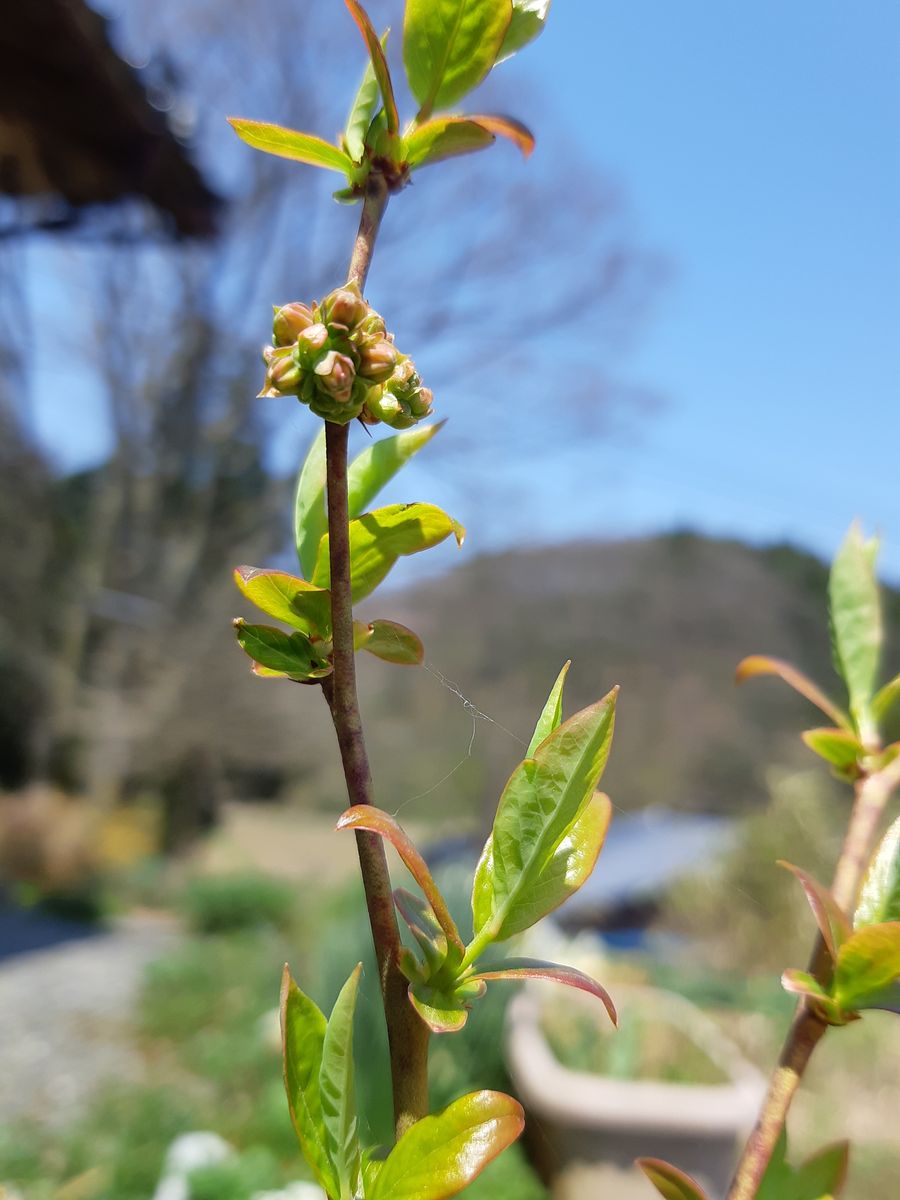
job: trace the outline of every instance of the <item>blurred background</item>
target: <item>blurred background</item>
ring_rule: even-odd
[[[824,566],[854,515],[884,533],[885,607],[896,669],[900,641],[900,501],[896,487],[898,206],[896,8],[830,3],[626,6],[570,0],[556,5],[542,41],[496,72],[471,107],[512,112],[535,129],[539,149],[526,165],[507,145],[424,172],[390,206],[367,293],[416,360],[448,424],[386,496],[439,502],[470,528],[463,553],[443,547],[398,568],[376,605],[423,635],[428,661],[419,672],[361,662],[361,698],[380,801],[422,841],[465,920],[466,887],[499,794],[562,662],[570,656],[569,712],[621,683],[620,715],[606,785],[617,811],[596,875],[531,947],[592,969],[623,1002],[623,1030],[611,1041],[595,1016],[552,992],[491,992],[460,1037],[433,1046],[435,1104],[478,1086],[512,1087],[529,1106],[529,1135],[466,1193],[482,1199],[653,1195],[627,1166],[635,1153],[666,1153],[719,1189],[791,1010],[777,976],[804,961],[812,929],[799,888],[773,864],[781,855],[828,877],[847,801],[795,736],[811,716],[800,699],[765,682],[735,693],[732,670],[748,652],[788,657],[830,688]],[[364,66],[363,46],[342,4],[223,0],[51,0],[7,7],[0,25],[0,538],[5,564],[0,623],[0,1191],[44,1200],[244,1200],[304,1178],[281,1091],[274,1007],[283,960],[324,1007],[367,946],[352,844],[330,833],[344,792],[330,724],[314,693],[251,678],[229,625],[246,607],[229,579],[236,563],[294,568],[289,524],[292,481],[315,425],[294,401],[256,400],[271,303],[318,297],[342,279],[359,211],[333,205],[329,178],[244,148],[223,121],[233,113],[335,136]],[[877,1013],[826,1042],[790,1124],[794,1157],[851,1136],[850,1200],[900,1191],[898,1029]],[[572,1113],[558,1104],[574,1069],[622,1085],[661,1082],[679,1128],[645,1115],[623,1131],[600,1106]],[[364,1115],[373,1140],[390,1138],[377,997],[370,972],[358,1030]],[[375,25],[400,27],[400,0],[370,0]],[[524,1049],[538,1035],[556,1066],[537,1072]],[[722,1120],[704,1118],[692,1099],[711,1087]]]

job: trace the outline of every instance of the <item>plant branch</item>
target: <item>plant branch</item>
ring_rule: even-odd
[[[808,1000],[804,998],[799,1002],[758,1119],[738,1165],[727,1200],[754,1200],[787,1117],[789,1109],[813,1052],[828,1026],[812,1009]],[[832,887],[832,893],[841,909],[852,917],[860,886],[872,854],[880,820],[889,797],[900,782],[900,760],[896,760],[883,770],[863,776],[856,785],[854,801]],[[809,969],[823,985],[828,985],[832,962],[820,935],[814,947]]]
[[[329,536],[334,673],[322,688],[330,708],[340,750],[350,805],[374,803],[373,783],[366,749],[357,694],[350,571],[349,519],[347,478],[348,426],[326,421],[326,488]],[[407,982],[399,969],[400,940],[383,840],[373,833],[356,831],[357,848],[377,961],[389,1041],[396,1136],[428,1113],[428,1087],[427,1068],[429,1031],[408,1001]],[[381,176],[374,174],[370,179],[349,270],[349,280],[365,285],[377,235],[389,194]]]

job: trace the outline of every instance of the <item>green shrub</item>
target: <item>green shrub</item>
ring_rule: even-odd
[[[294,891],[288,884],[258,873],[234,873],[195,878],[186,888],[182,898],[181,907],[192,930],[207,934],[262,927],[288,928],[294,913]]]

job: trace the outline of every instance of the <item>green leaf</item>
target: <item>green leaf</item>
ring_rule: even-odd
[[[304,633],[326,639],[331,637],[330,592],[316,588],[304,580],[281,571],[241,566],[234,570],[235,583],[244,596],[266,613]]]
[[[871,703],[878,671],[882,639],[881,613],[875,565],[878,548],[878,540],[864,541],[858,524],[854,523],[843,543],[832,566],[829,583],[829,602],[833,653],[836,669],[846,684],[850,700],[850,710],[859,732],[865,737],[871,718]]]
[[[315,1004],[297,987],[286,965],[283,973],[280,1006],[283,1052],[284,1080],[290,1114],[304,1157],[324,1190],[330,1195],[338,1194],[338,1184],[330,1159],[319,1090],[319,1079],[326,1026],[325,1017]]]
[[[509,980],[517,981],[529,978],[554,981],[591,994],[602,1001],[613,1024],[617,1026],[617,1014],[612,999],[603,987],[589,976],[575,968],[544,961],[525,958],[515,958],[492,963],[487,970],[478,972],[469,978],[476,981]]]
[[[348,492],[349,514],[351,518],[361,516],[383,488],[415,454],[425,446],[445,426],[446,420],[434,424],[420,425],[396,435],[374,441],[353,460],[348,471]]]
[[[300,680],[324,678],[332,672],[331,665],[317,655],[308,638],[300,631],[288,634],[277,628],[265,625],[248,624],[239,617],[234,623],[238,643],[248,656],[263,667],[286,675],[293,679]]]
[[[353,1022],[362,964],[358,964],[341,990],[328,1021],[324,1036],[319,1081],[323,1120],[330,1154],[340,1186],[340,1200],[353,1200],[358,1195],[361,1167],[361,1154],[358,1140],[353,1049]]]
[[[857,929],[868,925],[900,921],[900,817],[891,826],[882,840],[873,858],[863,882],[853,924]]]
[[[294,533],[298,557],[303,574],[309,579],[313,574],[321,540],[327,532],[328,525],[325,501],[326,463],[325,430],[323,425],[310,447],[298,476],[294,507]]]
[[[526,752],[526,758],[531,758],[539,745],[553,732],[560,726],[562,718],[562,699],[566,679],[572,660],[566,660],[553,686],[536,725],[530,742]]]
[[[888,715],[891,709],[900,697],[900,673],[878,691],[872,700],[872,711],[876,720],[880,722]]]
[[[562,905],[566,899],[581,887],[593,870],[606,836],[611,818],[611,802],[605,794],[596,793],[537,873],[533,887],[520,894],[507,911],[498,940],[502,940],[531,927],[535,922]],[[493,843],[490,835],[477,868],[473,888],[473,911],[476,929],[488,925],[493,909]]]
[[[531,131],[521,122],[511,117],[498,114],[474,114],[467,118],[493,134],[500,136],[514,143],[526,158],[530,157],[535,147],[535,138]]]
[[[801,736],[806,745],[815,753],[828,762],[841,774],[855,774],[859,764],[859,760],[866,752],[856,735],[846,730],[835,727],[825,727],[804,731]]]
[[[813,975],[808,972],[789,968],[782,973],[781,982],[783,989],[789,993],[810,1000],[814,1009],[825,1021],[833,1025],[842,1025],[847,1023],[847,1017],[843,1013],[837,1001],[833,999]]]
[[[739,664],[736,674],[736,682],[741,683],[750,678],[762,675],[773,675],[781,679],[810,702],[826,714],[837,725],[852,732],[851,723],[847,715],[801,672],[789,664],[767,656],[749,656]]]
[[[513,16],[496,61],[497,64],[503,62],[539,36],[543,29],[550,10],[551,0],[513,0]]]
[[[405,13],[403,56],[410,88],[420,107],[420,118],[425,120],[435,108],[451,108],[483,80],[493,66],[511,24],[513,13],[512,0],[407,0]]]
[[[847,1171],[849,1148],[848,1143],[840,1143],[827,1147],[809,1159],[800,1168],[794,1168],[786,1161],[787,1143],[786,1133],[783,1128],[758,1191],[756,1200],[828,1200],[829,1195],[837,1196],[844,1186]]]
[[[227,119],[241,139],[254,148],[269,154],[332,170],[349,176],[354,165],[349,155],[338,147],[310,134],[292,130],[275,124],[236,118]]]
[[[423,953],[428,976],[432,978],[441,968],[448,958],[449,944],[447,938],[430,906],[418,897],[404,889],[396,889],[393,894],[394,901],[399,913],[410,930]]]
[[[434,118],[422,124],[404,140],[403,158],[412,171],[447,159],[487,148],[495,142],[495,135],[483,125],[466,117],[451,116]]]
[[[798,867],[783,860],[779,860],[779,865],[791,871],[802,885],[824,942],[833,961],[836,960],[841,947],[852,934],[850,921],[838,905],[831,893],[810,875]]]
[[[841,948],[837,961],[832,992],[841,1007],[846,1011],[868,1008],[887,1008],[900,1012],[900,921],[861,927]]]
[[[399,127],[399,118],[390,73],[385,55],[384,45],[377,35],[365,10],[357,0],[344,0],[366,43],[375,75],[384,104],[384,110],[386,118],[386,127],[389,133],[396,134]]]
[[[366,139],[370,126],[381,101],[381,94],[372,63],[371,58],[367,65],[360,85],[353,102],[344,130],[344,140],[347,151],[354,163],[361,163],[365,155]],[[342,201],[355,201],[357,197],[354,189],[347,189],[348,194],[342,197]],[[385,34],[382,45],[386,42],[387,34]]]
[[[708,1200],[706,1194],[690,1176],[662,1160],[651,1158],[638,1158],[636,1164],[661,1196],[666,1200]]]
[[[455,1195],[475,1179],[489,1162],[518,1138],[524,1127],[524,1115],[521,1107],[513,1098],[497,1092],[483,1091],[461,1097],[439,1113],[425,1117],[405,1132],[389,1155],[377,1177],[374,1190],[368,1200],[442,1200]]]
[[[500,799],[488,849],[482,857],[472,897],[476,937],[484,928],[497,941],[528,925],[522,923],[523,915],[531,923],[546,912],[546,876],[561,844],[589,805],[607,760],[612,739],[617,691],[615,687],[606,697],[564,722],[513,772]],[[552,899],[558,903],[558,875],[553,873]]]
[[[412,983],[408,989],[409,1001],[420,1017],[433,1033],[439,1034],[459,1032],[465,1025],[470,1007],[468,999],[453,992],[449,993],[425,983]]]
[[[460,950],[464,948],[458,930],[445,901],[425,861],[406,833],[393,817],[372,805],[360,804],[347,809],[338,820],[336,829],[365,829],[382,837],[392,844],[427,899],[441,928],[447,936],[449,942]]]
[[[424,659],[424,646],[416,634],[401,624],[383,619],[378,619],[368,624],[354,621],[354,640],[356,648],[365,650],[369,653],[387,662],[399,665],[421,665]]]
[[[424,504],[401,504],[380,508],[350,521],[351,592],[354,603],[369,595],[387,575],[399,557],[411,555],[440,544],[453,533],[460,546],[465,536],[464,528],[436,506]],[[327,533],[320,544],[312,581],[317,587],[330,587],[329,542]]]

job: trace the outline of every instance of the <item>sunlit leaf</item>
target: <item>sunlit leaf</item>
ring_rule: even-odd
[[[294,506],[294,535],[300,566],[307,579],[311,578],[314,570],[321,540],[327,532],[328,525],[325,501],[326,459],[325,432],[323,424],[311,445],[298,476]]]
[[[826,727],[809,730],[802,733],[802,739],[811,750],[829,763],[842,773],[852,773],[857,770],[860,757],[865,753],[864,748],[856,735],[844,729]]]
[[[848,918],[838,905],[831,892],[802,869],[781,859],[778,864],[792,872],[801,884],[803,888],[821,934],[832,960],[836,959],[842,945],[851,936],[852,928]]]
[[[854,920],[855,928],[875,924],[900,921],[900,817],[891,826],[879,845],[866,874],[861,890]]]
[[[561,724],[562,716],[562,699],[566,679],[572,660],[566,660],[553,686],[536,725],[530,742],[526,752],[526,758],[531,758],[539,745]]]
[[[496,114],[474,114],[468,118],[490,132],[513,142],[527,159],[535,149],[535,139],[533,134],[523,123],[512,117]]]
[[[604,988],[589,976],[575,968],[544,961],[525,958],[516,958],[492,963],[488,969],[477,973],[469,978],[487,982],[493,980],[523,980],[528,978],[554,981],[579,990],[585,991],[601,1000],[613,1024],[617,1025],[617,1014],[612,999]]]
[[[332,666],[318,656],[308,638],[300,631],[288,634],[277,628],[265,625],[249,624],[239,618],[234,623],[238,643],[248,656],[263,667],[286,674],[291,678],[299,680],[323,678],[332,672]]]
[[[464,528],[436,506],[425,504],[400,504],[377,509],[352,520],[349,525],[352,599],[354,603],[371,593],[387,575],[399,557],[414,554],[437,545],[453,534],[460,546],[465,536]],[[320,543],[312,581],[317,587],[330,588],[329,540],[327,533]]]
[[[418,127],[404,139],[403,157],[408,166],[413,170],[442,161],[448,158],[470,153],[486,148],[494,143],[496,135],[483,125],[466,117],[450,116],[433,118]]]
[[[275,124],[236,118],[227,119],[241,139],[254,148],[269,154],[347,174],[351,172],[353,165],[351,158],[342,149],[313,135],[289,129]]]
[[[831,570],[829,582],[829,601],[833,654],[836,668],[846,684],[850,699],[850,709],[858,728],[864,733],[869,720],[870,708],[878,671],[882,639],[881,610],[875,571],[878,543],[876,539],[864,541],[858,524],[854,522],[838,552]]]
[[[551,0],[513,0],[513,16],[496,61],[498,64],[506,60],[536,38],[542,32],[550,10]]]
[[[692,1178],[677,1168],[659,1159],[647,1158],[638,1158],[636,1164],[661,1196],[666,1200],[708,1200],[706,1194]]]
[[[853,731],[848,716],[811,681],[801,672],[789,664],[767,656],[749,656],[739,664],[736,674],[736,682],[741,683],[750,678],[762,675],[772,675],[778,677],[827,715],[837,726]]]
[[[442,1200],[455,1195],[475,1179],[489,1162],[518,1138],[524,1127],[524,1112],[513,1098],[497,1092],[482,1091],[461,1097],[439,1113],[425,1117],[405,1132],[389,1155],[377,1177],[374,1190],[367,1200]]]
[[[236,585],[245,597],[269,615],[290,625],[304,633],[328,639],[331,634],[330,592],[316,588],[305,580],[281,571],[241,566],[233,571]]]
[[[512,0],[407,0],[405,13],[403,56],[410,88],[420,107],[420,115],[423,120],[435,109],[452,107],[483,80],[493,66],[511,24],[513,13]]]
[[[876,721],[883,721],[900,698],[900,673],[878,691],[872,701],[872,711]]]
[[[381,104],[381,94],[370,57],[365,70],[362,80],[353,102],[344,130],[344,140],[347,151],[354,163],[360,163],[365,155],[366,136],[376,112]],[[346,189],[347,194],[342,197],[342,202],[353,202],[358,198],[355,189]],[[382,46],[386,43],[387,33],[382,40]]]
[[[284,1080],[290,1114],[304,1157],[324,1190],[330,1195],[337,1195],[338,1184],[329,1155],[319,1090],[319,1079],[326,1026],[326,1019],[316,1005],[297,987],[285,965],[282,982],[280,1011],[283,1047]]]
[[[377,619],[370,623],[354,622],[354,642],[356,648],[365,650],[372,655],[390,663],[398,665],[420,665],[424,659],[424,648],[421,641],[413,631],[398,623],[381,619]]]
[[[432,1032],[439,1034],[459,1032],[466,1023],[470,1006],[468,999],[454,994],[449,994],[426,983],[412,983],[408,992],[410,1002],[420,1017]]]
[[[789,993],[806,999],[811,1002],[814,1009],[824,1020],[833,1025],[846,1024],[848,1018],[842,1011],[839,1004],[829,994],[811,973],[795,969],[788,969],[783,972],[781,982],[783,989]]]
[[[885,1008],[900,1012],[900,921],[863,926],[842,947],[837,960],[833,989],[833,994],[842,1008],[848,1011],[867,1008]]]
[[[449,942],[462,949],[463,943],[446,903],[436,884],[425,861],[398,822],[390,815],[371,805],[356,805],[346,810],[338,820],[337,829],[364,829],[377,834],[391,843],[427,899],[440,926],[447,936]]]
[[[362,515],[383,488],[415,454],[425,446],[445,426],[446,420],[431,424],[421,424],[395,435],[371,442],[351,463],[348,470],[348,496],[349,514],[351,518]],[[324,486],[324,472],[321,479]]]
[[[354,1200],[358,1193],[362,1159],[358,1140],[353,1049],[353,1027],[355,1008],[362,965],[358,964],[344,985],[335,1003],[324,1034],[319,1082],[323,1120],[330,1154],[340,1186],[340,1200]]]
[[[379,39],[364,8],[355,0],[344,0],[365,41],[384,104],[386,127],[389,133],[397,133],[399,126],[399,120],[390,73],[385,55],[383,44]]]

